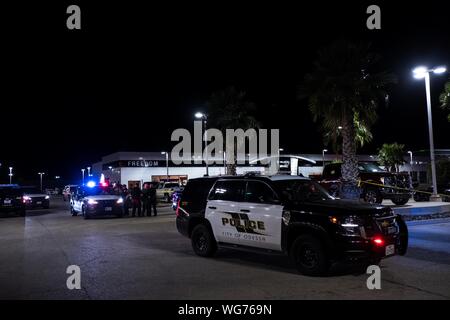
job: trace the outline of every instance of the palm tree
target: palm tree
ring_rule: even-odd
[[[449,81],[445,84],[444,91],[440,96],[440,98],[441,106],[444,108],[450,109],[450,81]],[[448,120],[450,121],[450,113],[448,116]]]
[[[343,163],[342,168],[342,176],[344,181],[342,197],[355,198],[359,193],[356,184],[358,173],[356,152],[357,130],[358,125],[364,127],[367,133],[377,118],[376,110],[380,101],[387,99],[386,87],[396,81],[395,75],[382,71],[377,73],[373,70],[379,60],[379,56],[369,51],[370,45],[355,44],[340,40],[319,51],[318,59],[314,62],[315,70],[306,75],[299,92],[300,97],[308,98],[308,105],[315,121],[321,121],[324,128],[332,129],[341,126]],[[358,124],[354,125],[356,116]]]
[[[324,137],[324,145],[327,146],[331,144],[331,148],[336,155],[336,159],[338,159],[338,155],[342,150],[341,144],[342,138],[341,131],[342,127],[339,127],[330,129],[322,128]],[[373,136],[369,129],[364,124],[359,121],[358,114],[355,113],[354,121],[355,129],[355,141],[358,146],[363,147],[367,143],[371,143]]]
[[[210,98],[207,104],[208,108],[208,119],[211,126],[222,131],[224,138],[226,135],[226,129],[243,129],[244,131],[251,128],[259,128],[259,124],[253,115],[256,109],[254,103],[248,100],[245,92],[237,90],[235,87],[229,87],[224,90],[213,93]],[[236,175],[236,155],[234,159],[227,159],[227,173],[231,175]],[[233,147],[236,151],[238,147],[233,140]]]
[[[388,171],[398,172],[398,166],[405,163],[404,158],[404,144],[393,143],[391,144],[383,144],[379,151],[378,155],[379,161],[381,165],[385,166]]]

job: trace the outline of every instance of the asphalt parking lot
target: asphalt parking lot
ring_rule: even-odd
[[[213,260],[195,256],[191,249],[189,240],[176,232],[174,212],[169,207],[161,208],[159,217],[95,219],[85,220],[81,217],[73,217],[68,213],[67,204],[55,199],[51,209],[28,211],[26,218],[14,217],[0,217],[0,299],[450,299],[450,219],[423,222],[415,222],[410,225],[410,250],[406,256],[387,259],[382,262],[381,280],[382,290],[368,290],[366,284],[367,274],[339,266],[329,277],[315,278],[299,275],[286,257],[221,250]],[[67,276],[66,269],[69,265],[78,265],[81,270],[81,290],[68,290],[66,284]]]

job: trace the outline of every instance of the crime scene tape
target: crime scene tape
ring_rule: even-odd
[[[368,181],[357,180],[358,184],[358,187],[361,187],[361,185],[365,184],[377,186],[385,188],[400,190],[411,192],[421,193],[426,194],[433,195],[433,193],[431,192],[418,190],[407,188],[403,188],[394,186],[390,186],[382,184],[372,182]],[[439,194],[438,192],[437,196],[438,195],[445,198],[450,197],[450,195],[443,194]]]

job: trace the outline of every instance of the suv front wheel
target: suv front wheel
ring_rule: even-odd
[[[193,229],[191,237],[191,241],[194,252],[198,255],[204,257],[210,257],[214,255],[217,250],[217,244],[211,231],[207,226],[203,224],[199,224]]]
[[[290,250],[290,255],[300,273],[311,276],[316,276],[325,275],[328,270],[328,260],[326,254],[325,249],[320,241],[316,238],[310,235],[302,235],[297,238],[293,243]]]

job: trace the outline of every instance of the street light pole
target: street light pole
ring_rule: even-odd
[[[196,118],[202,120],[202,129],[204,132],[205,133],[201,135],[204,136],[205,144],[205,156],[206,172],[206,176],[209,176],[208,157],[208,145],[207,126],[207,115],[203,113],[199,112],[198,111],[195,115]]]
[[[88,177],[92,176],[91,175],[90,173],[91,167],[87,167],[88,173]]]
[[[325,164],[325,157],[324,157],[326,152],[328,152],[328,151],[327,149],[323,149],[322,152],[322,157],[323,163],[322,161],[323,166],[323,170],[324,170]]]
[[[413,155],[412,151],[410,151],[406,152],[410,155],[410,170],[412,176],[413,168]]]
[[[9,176],[10,184],[12,184],[12,180],[13,172],[12,173],[13,167],[9,167]]]
[[[435,161],[434,142],[432,120],[431,98],[430,85],[430,71],[436,74],[440,74],[446,72],[446,67],[438,67],[433,69],[429,69],[425,67],[419,67],[413,70],[414,78],[420,79],[424,78],[425,80],[426,97],[427,103],[428,124],[429,134],[430,154],[431,170],[432,176],[433,192],[430,198],[430,201],[441,201],[440,197],[437,193],[437,187],[436,170]]]
[[[432,177],[433,189],[433,193],[429,200],[434,201],[439,201],[441,200],[437,193],[437,188],[436,169],[435,162],[434,139],[433,134],[432,115],[431,104],[430,81],[430,77],[429,72],[426,72],[425,79],[426,92],[427,106],[428,121],[429,135],[430,153],[431,167]]]
[[[85,168],[81,169],[82,175],[82,185],[84,185],[85,181],[85,169],[83,169]]]
[[[38,173],[40,176],[40,189],[42,193],[43,190],[43,177],[44,173],[42,172],[38,172]]]
[[[164,151],[160,153],[166,156],[166,182],[169,182],[169,156],[168,152],[167,152]]]

